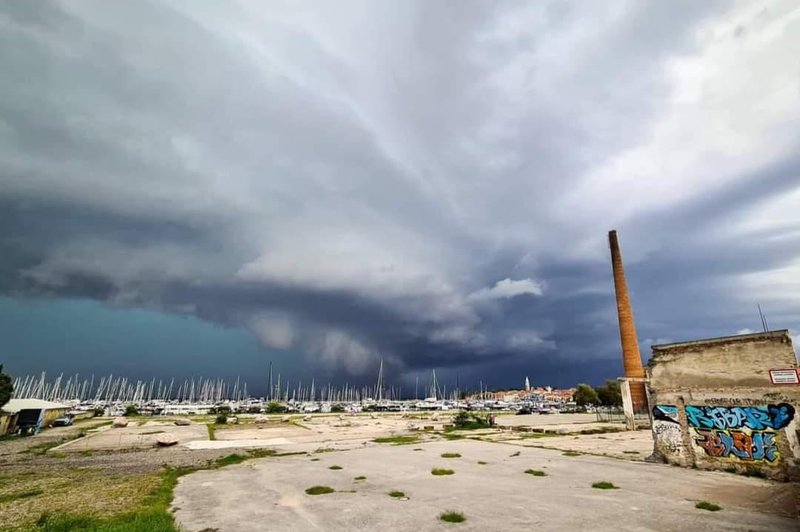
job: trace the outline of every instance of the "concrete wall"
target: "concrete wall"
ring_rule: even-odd
[[[768,370],[798,368],[797,359],[787,330],[652,346],[653,356],[647,369],[654,442],[654,458],[682,466],[745,472],[755,470],[770,478],[781,479],[800,478],[800,435],[797,412],[800,408],[800,385],[773,385]]]

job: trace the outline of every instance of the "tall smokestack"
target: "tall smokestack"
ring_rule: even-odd
[[[609,231],[609,240],[617,305],[619,328],[625,374],[626,378],[644,378],[645,376],[639,349],[632,308],[628,292],[621,254],[617,237],[616,231]],[[632,404],[635,412],[640,412],[647,409],[647,400],[644,382],[630,382]]]

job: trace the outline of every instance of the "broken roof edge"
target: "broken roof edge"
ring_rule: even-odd
[[[651,349],[654,355],[658,353],[680,348],[684,348],[736,342],[743,341],[763,339],[775,339],[779,338],[788,340],[791,344],[791,337],[787,329],[781,329],[762,332],[707,338],[672,343],[652,345]]]

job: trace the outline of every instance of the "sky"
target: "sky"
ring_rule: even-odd
[[[794,1],[650,1],[566,2],[403,0],[273,2],[173,0],[50,2],[0,2],[0,360],[11,373],[123,374],[133,378],[243,375],[252,390],[265,383],[269,361],[289,380],[373,383],[382,359],[388,380],[408,388],[435,368],[442,382],[519,388],[527,375],[534,385],[566,386],[618,377],[622,370],[607,234],[619,233],[643,357],[658,343],[755,331],[762,325],[755,305],[761,304],[771,329],[787,329],[800,342],[800,9]]]

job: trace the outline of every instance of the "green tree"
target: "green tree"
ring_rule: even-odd
[[[598,387],[596,390],[600,403],[605,406],[622,406],[622,399],[619,381],[613,380],[607,380],[604,386]]]
[[[131,404],[126,407],[124,414],[124,416],[128,417],[129,416],[135,416],[139,415],[138,409],[135,405]]]
[[[10,401],[13,390],[13,384],[10,375],[3,373],[3,366],[4,365],[0,364],[0,408],[1,408]]]
[[[599,400],[597,392],[589,385],[581,382],[577,387],[576,391],[574,395],[574,399],[577,405],[582,407],[591,404],[595,405],[599,404]]]

